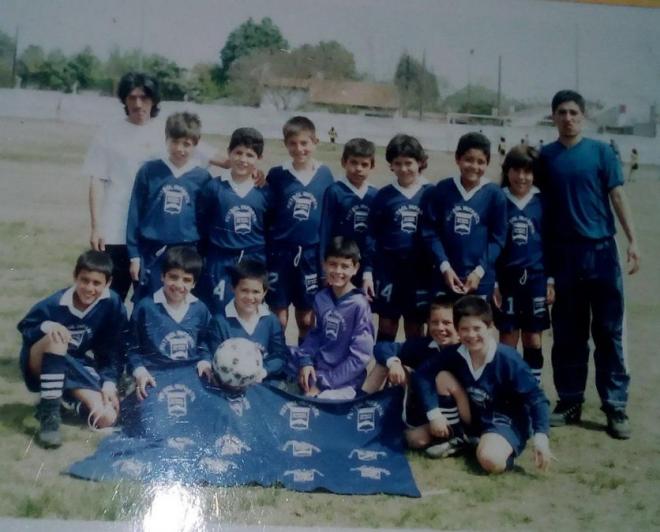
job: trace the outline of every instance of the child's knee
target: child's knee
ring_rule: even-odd
[[[494,445],[490,442],[482,440],[477,449],[476,456],[479,463],[486,472],[490,474],[496,474],[503,473],[507,468],[507,463],[511,453],[497,445]]]
[[[414,449],[422,449],[427,447],[432,442],[432,438],[429,432],[417,429],[414,429],[405,431],[405,436],[408,447]]]
[[[454,395],[457,391],[459,389],[459,385],[454,376],[450,373],[446,371],[442,371],[438,373],[435,380],[437,392],[441,395]]]

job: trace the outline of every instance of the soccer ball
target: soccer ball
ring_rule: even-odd
[[[223,342],[215,351],[212,365],[218,379],[223,386],[233,389],[243,389],[254,383],[261,382],[267,373],[263,366],[262,352],[256,343],[244,338],[232,338]]]

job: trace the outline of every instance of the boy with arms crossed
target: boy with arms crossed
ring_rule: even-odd
[[[307,336],[300,347],[293,349],[293,357],[298,369],[298,384],[306,396],[332,399],[352,399],[366,378],[366,367],[372,356],[374,343],[374,329],[369,304],[364,294],[351,283],[351,278],[358,272],[360,255],[356,242],[335,236],[326,250],[324,265],[327,286],[317,294],[314,300],[314,310],[316,325]]]
[[[282,165],[271,168],[266,178],[271,189],[273,200],[272,204],[273,218],[269,234],[268,262],[271,277],[269,297],[269,304],[285,329],[288,321],[288,307],[293,302],[300,339],[304,338],[313,324],[313,298],[319,287],[321,257],[319,247],[319,233],[324,196],[333,179],[330,169],[313,158],[318,141],[313,123],[307,117],[295,116],[287,121],[283,127],[284,142],[291,159]]]
[[[60,406],[63,395],[80,402],[89,414],[88,421],[92,428],[106,428],[115,424],[119,410],[117,382],[123,370],[125,353],[125,337],[127,325],[126,311],[118,295],[109,289],[113,267],[110,257],[104,252],[90,250],[80,256],[75,265],[73,286],[57,292],[36,304],[18,324],[23,340],[19,364],[29,391],[40,392],[41,397],[36,415],[40,423],[38,438],[44,447],[59,447],[62,442],[59,426],[61,421]],[[87,356],[90,351],[94,357]]]

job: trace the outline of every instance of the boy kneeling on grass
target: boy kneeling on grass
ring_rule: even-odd
[[[472,422],[465,428],[468,433],[479,437],[476,455],[479,463],[487,473],[500,473],[512,467],[514,458],[522,452],[533,429],[534,455],[536,466],[546,471],[552,457],[548,441],[549,424],[548,401],[528,366],[514,348],[496,342],[492,335],[492,312],[488,302],[477,296],[465,296],[455,303],[453,311],[454,321],[461,345],[445,349],[442,356],[434,358],[415,372],[413,382],[426,410],[431,432],[435,437],[448,437],[463,430],[455,424],[450,428],[448,420],[442,412],[456,402],[443,386],[447,378],[453,377],[468,395]],[[430,447],[426,454],[434,455]],[[439,451],[435,456],[447,456]]]
[[[19,364],[27,387],[30,391],[41,393],[36,415],[40,423],[38,442],[45,447],[58,447],[63,443],[60,431],[61,415],[60,408],[65,399],[72,410],[87,414],[91,429],[112,427],[116,422],[119,410],[117,382],[123,370],[127,322],[126,311],[118,295],[109,289],[113,265],[110,256],[103,252],[91,250],[82,254],[77,260],[73,274],[74,286],[59,291],[34,305],[18,325],[23,341]]]

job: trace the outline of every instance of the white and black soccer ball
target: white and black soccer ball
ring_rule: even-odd
[[[221,384],[232,389],[243,389],[254,383],[261,382],[267,373],[263,366],[263,358],[261,350],[256,343],[244,338],[230,338],[222,343],[215,351],[212,364],[214,372]]]

